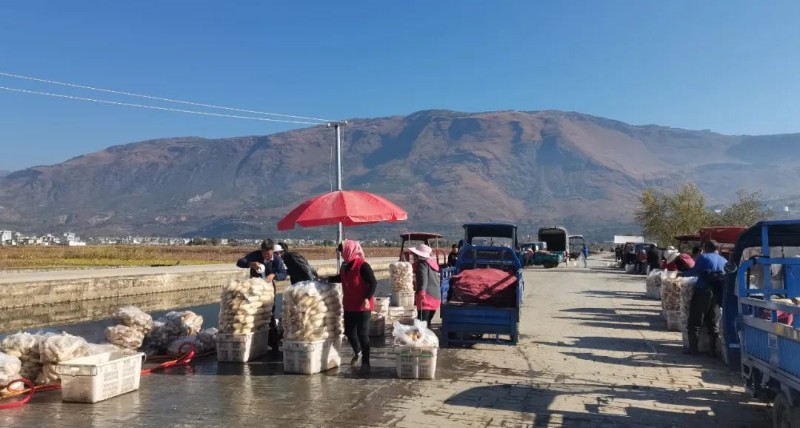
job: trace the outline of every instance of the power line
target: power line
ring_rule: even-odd
[[[179,109],[138,104],[104,100],[53,93],[36,91],[0,86],[0,90],[22,93],[85,101],[98,103],[149,109],[185,113],[209,116],[251,120],[284,123],[316,125],[321,125],[315,122],[292,120],[276,119],[235,115]]]
[[[202,107],[211,108],[262,115],[314,121],[329,122],[332,120],[319,118],[292,115],[266,112],[237,108],[221,106],[211,104],[180,100],[134,93],[94,87],[33,77],[20,75],[4,72],[0,72],[0,76],[27,80],[76,88],[102,92],[114,94],[141,98]]]

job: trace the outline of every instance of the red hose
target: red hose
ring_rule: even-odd
[[[10,386],[15,383],[20,382],[24,383],[28,388],[28,394],[21,400],[8,403],[4,403],[0,404],[0,410],[4,410],[18,407],[23,405],[30,401],[33,397],[36,391],[36,387],[33,382],[25,378],[20,378],[9,383]]]

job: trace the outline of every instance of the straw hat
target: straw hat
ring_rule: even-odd
[[[409,251],[417,255],[422,258],[430,258],[432,253],[432,249],[428,246],[424,244],[420,244],[413,248],[409,248]]]
[[[283,251],[283,250],[282,246],[276,244],[276,245],[273,246],[273,252],[278,253]]]

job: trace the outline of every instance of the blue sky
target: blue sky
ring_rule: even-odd
[[[328,118],[377,117],[439,107],[463,111],[564,109],[578,111],[638,124],[655,124],[728,133],[766,134],[800,131],[800,26],[800,1],[679,0],[535,1],[420,0],[323,2],[319,1],[74,1],[0,0],[0,71],[111,89],[273,112]],[[58,162],[112,145],[160,137],[196,135],[210,137],[269,134],[298,126],[120,107],[0,91],[0,169],[15,169]],[[0,77],[1,86],[163,106],[167,104]]]

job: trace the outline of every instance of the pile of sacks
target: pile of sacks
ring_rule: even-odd
[[[146,335],[143,345],[159,352],[166,352],[169,346],[174,342],[182,337],[197,336],[202,329],[203,317],[191,311],[172,311],[167,313],[164,317],[153,322],[153,327],[150,332]]]
[[[393,293],[401,293],[414,292],[414,287],[413,283],[414,279],[413,275],[413,271],[411,263],[402,261],[403,262],[394,262],[389,265],[389,270]]]
[[[22,364],[18,357],[10,355],[0,352],[0,396],[1,396],[11,391],[9,390],[16,388],[16,385],[9,385],[14,381],[21,377],[20,373]],[[6,386],[13,387],[11,388],[6,388]]]
[[[665,279],[665,273],[660,270],[652,270],[648,275],[646,279],[646,296],[651,299],[660,300],[661,298],[661,284],[664,277]]]
[[[340,337],[343,332],[343,318],[342,293],[340,285],[314,281],[303,281],[289,287],[284,291],[282,319],[285,340],[294,341],[315,341],[331,339]]]
[[[109,352],[115,352],[120,350],[116,346],[108,344],[101,345],[88,343],[84,338],[64,333],[58,334],[47,335],[39,342],[40,360],[42,365],[41,372],[36,380],[36,384],[47,384],[60,382],[60,378],[56,369],[58,364],[72,359],[104,353]]]
[[[0,344],[0,350],[8,355],[19,358],[21,365],[19,375],[30,380],[35,381],[39,376],[42,370],[42,366],[40,352],[40,343],[46,338],[55,334],[47,333],[32,334],[23,332],[6,336]]]
[[[439,343],[438,338],[435,333],[428,328],[426,322],[414,319],[413,325],[409,325],[396,321],[393,326],[393,330],[392,334],[394,337],[395,345],[401,346],[422,347],[438,347]]]
[[[137,350],[142,346],[144,339],[149,332],[153,329],[154,323],[151,316],[134,306],[128,306],[117,309],[112,315],[112,319],[119,324],[108,327],[105,332],[107,341],[124,349],[133,350]]]
[[[172,342],[167,349],[167,353],[171,356],[179,357],[183,355],[190,350],[189,345],[193,346],[197,355],[205,354],[216,350],[216,341],[219,331],[215,328],[209,328],[201,331],[195,336],[182,337]]]
[[[682,332],[686,332],[687,328],[692,296],[694,291],[694,287],[697,281],[697,277],[691,277],[687,278],[680,278],[683,280],[680,289],[680,305],[679,309],[680,313],[680,328]]]
[[[222,288],[219,319],[219,331],[224,334],[248,334],[267,329],[271,320],[274,303],[274,287],[261,278],[251,278],[243,281],[232,280]]]

